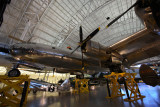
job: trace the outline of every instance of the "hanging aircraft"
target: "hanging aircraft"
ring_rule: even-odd
[[[136,0],[138,1],[134,4],[127,10],[112,21],[105,27],[107,28],[109,27],[114,23],[121,17],[131,9],[135,6],[135,12],[142,22],[146,27],[146,28],[124,39],[109,47],[105,47],[100,44],[90,40],[101,30],[98,28],[90,34],[87,38],[83,40],[83,36],[82,27],[80,27],[80,41],[78,47],[71,53],[63,49],[63,50],[57,47],[53,47],[42,44],[34,43],[21,43],[15,44],[11,46],[1,45],[0,49],[1,51],[11,55],[18,63],[14,66],[12,70],[8,72],[8,76],[14,77],[20,75],[20,71],[17,69],[19,65],[34,66],[30,63],[37,63],[52,67],[54,71],[59,72],[66,72],[75,73],[80,72],[83,76],[83,73],[87,73],[92,74],[96,72],[104,72],[108,71],[115,72],[120,72],[118,73],[124,72],[124,66],[128,67],[138,61],[148,58],[156,56],[160,54],[160,47],[159,49],[160,43],[160,9],[157,7],[160,7],[160,0]],[[142,75],[146,78],[151,78],[146,74],[147,70],[144,70],[144,72],[140,72],[140,75]],[[145,82],[150,85],[155,86],[155,84],[151,82]],[[79,48],[81,48],[81,52],[75,51]],[[160,78],[155,78],[156,82]],[[156,83],[156,85],[158,84],[160,83]]]

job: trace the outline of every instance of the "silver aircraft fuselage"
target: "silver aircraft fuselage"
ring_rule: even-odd
[[[80,52],[76,52],[72,54],[70,54],[69,50],[62,49],[64,50],[57,48],[59,47],[52,47],[47,45],[34,43],[22,43],[20,44],[16,44],[12,46],[10,51],[11,55],[12,55],[18,60],[32,62],[42,64],[46,66],[49,66],[55,68],[63,68],[73,70],[73,71],[77,70],[77,71],[82,69],[82,65],[81,54]],[[103,68],[99,65],[101,65],[98,60],[91,58],[88,57],[84,55],[84,64],[86,69],[87,67],[87,70],[94,70],[94,71],[98,70],[98,72],[101,71],[103,72],[107,70],[107,68]]]
[[[119,65],[122,64],[128,67],[138,61],[148,58],[156,56],[160,54],[160,48],[159,50],[160,42],[160,29],[158,24],[156,20],[150,7],[142,7],[138,5],[135,8],[135,10],[136,14],[142,22],[146,27],[146,28],[120,41],[108,47],[105,47],[99,44],[92,41],[87,41],[86,46],[86,52],[84,56],[84,65],[86,69],[87,70],[92,71],[96,71],[100,72],[107,71],[109,66],[106,66],[106,64],[114,65],[115,64]],[[81,53],[82,52],[76,52],[72,54],[70,54],[69,50],[61,49],[57,47],[52,47],[47,45],[35,43],[19,43],[21,44],[16,44],[11,46],[10,49],[10,54],[15,58],[18,60],[42,64],[46,66],[49,66],[55,68],[61,68],[66,71],[68,72],[67,70],[77,71],[81,71],[82,66]]]

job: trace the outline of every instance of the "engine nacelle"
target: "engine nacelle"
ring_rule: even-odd
[[[101,59],[99,60],[107,60],[109,57],[110,56],[106,54],[106,48],[98,43],[93,41],[88,41],[86,45],[86,51],[85,55],[89,57]]]
[[[136,14],[139,18],[143,24],[146,24],[144,25],[148,28],[147,29],[151,30],[156,33],[160,35],[160,19],[159,21],[160,15],[160,11],[159,7],[160,5],[160,1],[158,0],[152,0],[154,1],[150,2],[145,1],[143,5],[143,2],[136,6],[135,8],[135,12]]]
[[[117,57],[111,57],[112,59],[112,63],[115,64],[122,64],[122,60],[121,60]]]

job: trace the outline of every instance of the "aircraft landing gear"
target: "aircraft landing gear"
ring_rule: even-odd
[[[8,72],[8,77],[16,77],[20,76],[21,73],[20,72],[18,69],[15,68],[11,70]]]
[[[19,77],[21,74],[22,73],[18,70],[19,64],[18,62],[17,64],[13,65],[12,71],[11,69],[8,73],[8,77]]]
[[[80,75],[76,75],[76,78],[79,79],[84,79],[84,74]]]
[[[55,89],[55,85],[54,84],[50,85],[50,86],[48,91],[53,92]]]
[[[111,72],[122,73],[125,71],[124,67],[121,65],[110,65],[109,68]]]
[[[33,94],[36,94],[37,92],[37,90],[35,88],[33,91]]]

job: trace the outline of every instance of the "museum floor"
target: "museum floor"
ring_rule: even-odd
[[[89,94],[83,94],[77,95],[69,93],[64,93],[59,95],[58,93],[54,92],[37,92],[36,94],[30,93],[28,96],[28,98],[27,107],[160,107],[160,86],[152,87],[144,84],[144,83],[140,83],[138,84],[142,95],[146,96],[146,98],[132,102],[124,102],[126,101],[122,100],[128,96],[119,97],[111,99],[106,99],[107,93],[106,86],[96,86],[94,90],[93,91],[93,87]],[[125,90],[122,90],[122,93],[125,93]]]

